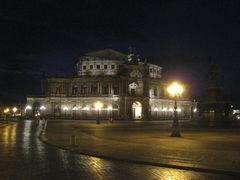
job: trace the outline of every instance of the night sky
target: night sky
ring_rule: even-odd
[[[207,72],[211,61],[219,66],[220,82],[224,89],[225,94],[235,101],[240,101],[240,85],[239,81],[240,73],[240,0],[163,0],[153,1],[132,0],[127,1],[87,0],[72,1],[42,0],[20,0],[7,2],[7,4],[1,3],[0,8],[0,57],[1,61],[0,68],[0,99],[14,99],[22,102],[26,94],[39,94],[40,84],[38,80],[43,73],[53,76],[72,76],[73,64],[79,54],[107,48],[115,49],[127,53],[129,46],[133,46],[139,54],[150,62],[162,66],[164,79],[177,79],[189,85],[193,96],[197,98],[206,85]]]

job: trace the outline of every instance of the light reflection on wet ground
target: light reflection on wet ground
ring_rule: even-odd
[[[168,180],[179,179],[183,180],[194,179],[234,179],[234,177],[215,174],[201,173],[196,172],[151,166],[144,165],[140,165],[124,162],[106,160],[99,158],[75,154],[42,143],[37,137],[37,133],[40,129],[36,123],[32,121],[24,121],[19,123],[4,127],[0,129],[0,180],[17,180],[40,179],[62,179],[66,180],[79,179],[164,179]]]

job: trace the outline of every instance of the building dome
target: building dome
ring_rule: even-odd
[[[147,68],[148,73],[150,77],[155,78],[161,78],[161,67],[157,65],[151,64],[146,64],[140,61],[140,57],[131,51],[128,55],[118,51],[111,49],[104,49],[98,51],[86,53],[80,56],[77,61],[75,68],[78,76],[100,76],[98,75],[114,76],[119,74],[123,68],[125,64],[130,65],[138,65],[143,66],[144,64]]]
[[[119,67],[126,61],[127,57],[127,55],[112,49],[103,49],[105,50],[101,50],[93,52],[86,53],[80,56],[76,64],[77,75],[79,76],[90,75],[94,76],[103,75],[112,75],[110,76],[116,75],[119,71]]]

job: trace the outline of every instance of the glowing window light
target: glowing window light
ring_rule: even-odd
[[[64,106],[63,109],[64,111],[68,111],[70,109],[68,107]]]
[[[181,112],[182,111],[181,108],[177,108],[177,112]]]
[[[163,108],[162,111],[167,111],[167,108]]]
[[[79,109],[75,106],[71,109],[74,111],[78,110]]]
[[[100,102],[96,102],[94,105],[96,110],[101,110],[101,109],[103,106],[104,105]]]
[[[86,106],[83,108],[82,109],[82,110],[87,111],[89,111],[90,108]]]
[[[108,106],[107,110],[110,111],[114,110],[113,109],[112,106]]]
[[[28,104],[25,108],[25,111],[30,110],[33,108],[29,105]]]
[[[159,111],[159,110],[156,106],[154,109],[155,112]]]
[[[169,108],[169,112],[173,112],[173,108]]]

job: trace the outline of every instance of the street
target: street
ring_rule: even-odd
[[[27,120],[0,128],[0,180],[21,180],[50,179],[54,180],[59,179],[106,179],[185,179],[238,179],[237,177],[220,174],[203,173],[185,170],[158,167],[158,166],[143,165],[118,161],[109,160],[88,156],[77,154],[48,145],[39,140],[38,136],[41,128],[33,121]]]

